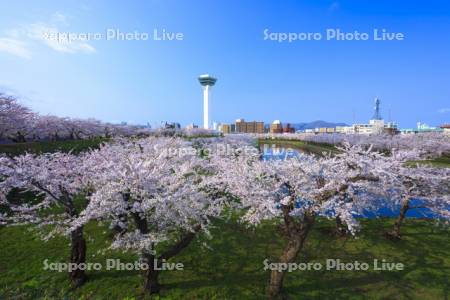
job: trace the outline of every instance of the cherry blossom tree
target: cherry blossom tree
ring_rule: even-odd
[[[5,95],[0,93],[0,140],[8,139],[17,142],[25,142],[29,134],[32,130],[32,126],[34,123],[36,116],[33,112],[24,106],[19,104],[14,97]]]
[[[360,145],[366,147],[372,147],[372,149],[379,151],[406,150],[412,151],[412,150],[421,152],[423,157],[436,157],[446,153],[450,153],[450,146],[449,137],[443,133],[435,132],[436,133],[431,132],[429,133],[425,133],[402,135],[374,134],[375,135],[353,134],[296,134],[282,135],[283,139],[301,140],[336,145],[341,145],[346,142],[352,145]],[[275,135],[263,135],[262,138],[276,138],[280,135]]]
[[[26,154],[12,158],[0,157],[0,175],[2,179],[0,186],[3,204],[7,204],[11,214],[2,217],[4,223],[11,224],[32,224],[38,229],[42,229],[44,234],[42,238],[46,240],[57,235],[69,235],[71,244],[70,257],[70,263],[78,265],[85,263],[86,251],[86,244],[83,234],[83,227],[72,228],[71,223],[78,215],[80,211],[77,208],[76,197],[85,195],[89,189],[89,171],[83,168],[83,156],[76,156],[71,154],[59,153],[38,155]],[[35,193],[38,200],[31,203],[14,203],[6,200],[6,195],[13,189]],[[84,270],[76,268],[70,272],[70,277],[75,288],[86,281]]]
[[[71,242],[71,263],[78,265],[85,262],[86,244],[83,234],[83,225],[93,220],[107,221],[113,230],[114,238],[108,248],[128,250],[137,253],[148,266],[144,276],[144,290],[150,294],[157,293],[161,288],[159,277],[162,264],[185,250],[200,232],[207,233],[212,219],[222,216],[223,208],[231,204],[229,199],[238,200],[238,208],[244,210],[243,221],[256,226],[264,220],[276,220],[281,223],[287,244],[277,261],[288,264],[297,259],[318,216],[335,220],[339,231],[343,228],[354,236],[359,230],[358,217],[370,212],[376,213],[381,207],[403,205],[391,236],[399,236],[401,225],[408,210],[414,208],[410,199],[421,198],[422,203],[441,219],[449,220],[449,171],[419,166],[412,168],[405,166],[406,161],[417,159],[423,152],[411,150],[409,146],[400,151],[392,147],[388,155],[374,151],[374,147],[361,143],[353,145],[344,141],[339,143],[337,155],[320,157],[304,154],[289,160],[263,161],[255,147],[255,140],[247,135],[237,135],[224,137],[194,138],[189,142],[179,138],[152,137],[143,139],[131,138],[117,138],[112,142],[78,156],[60,153],[37,155],[27,154],[13,158],[0,156],[0,204],[9,206],[10,212],[0,216],[0,224],[32,224],[46,232],[45,239],[60,234],[69,234]],[[44,123],[42,137],[66,138],[111,135],[134,135],[139,129],[127,126],[123,128],[93,120],[75,120],[52,117]],[[13,189],[34,192],[43,198],[31,203],[15,203],[8,201],[6,195]],[[271,270],[268,296],[274,298],[281,294],[285,271]],[[85,282],[84,270],[76,269],[70,275],[75,287]],[[85,198],[88,202],[81,210],[77,204],[77,196]]]
[[[74,228],[81,226],[90,220],[102,220],[111,222],[111,227],[121,227],[116,232],[111,247],[137,252],[148,267],[145,274],[144,290],[149,294],[158,293],[160,289],[159,277],[161,264],[177,255],[191,243],[198,232],[207,232],[211,217],[219,216],[226,199],[213,190],[214,169],[208,161],[199,157],[197,150],[182,140],[167,138],[151,138],[135,141],[119,140],[115,143],[104,146],[91,152],[86,162],[96,175],[93,180],[95,192],[90,196],[89,204],[86,209],[74,223]],[[158,244],[164,241],[165,245],[160,253],[156,252]]]
[[[417,165],[413,168],[404,164],[398,163],[392,166],[391,171],[396,175],[395,180],[395,185],[388,196],[392,199],[391,203],[394,204],[394,209],[400,208],[398,216],[391,231],[387,233],[387,236],[394,239],[398,239],[402,236],[400,230],[408,211],[415,209],[426,209],[438,220],[442,220],[448,223],[450,219],[450,170],[446,168],[435,168],[425,165]]]
[[[94,119],[79,119],[63,118],[55,116],[41,116],[33,112],[28,108],[18,103],[17,99],[0,93],[0,141],[24,142],[29,141],[81,139],[100,137],[108,138],[122,136],[148,136],[151,132],[148,128],[130,125],[105,123]]]
[[[298,256],[317,217],[322,216],[329,218],[339,217],[353,235],[357,232],[359,225],[355,217],[363,208],[375,210],[383,204],[380,195],[384,193],[384,184],[391,181],[392,175],[389,169],[392,158],[384,157],[370,149],[365,150],[361,147],[347,145],[343,152],[333,157],[316,157],[309,155],[302,155],[297,158],[287,160],[262,162],[258,156],[249,156],[243,155],[227,158],[219,155],[213,158],[222,170],[221,180],[227,191],[237,196],[246,212],[243,219],[251,224],[259,224],[262,220],[271,219],[281,220],[287,243],[278,262],[287,264],[294,262]],[[283,270],[272,270],[270,277],[270,283],[268,287],[268,296],[274,298],[280,295],[285,274]],[[351,197],[352,201],[346,202],[342,201],[344,195]]]
[[[201,128],[192,128],[190,129],[183,129],[181,133],[182,136],[189,137],[189,138],[196,137],[215,136],[219,136],[220,134],[219,132],[214,130]]]
[[[70,132],[67,130],[67,126],[70,121],[68,118],[61,118],[54,116],[41,116],[37,118],[34,126],[34,130],[35,136],[34,140],[38,140],[41,139],[55,141],[69,139]]]

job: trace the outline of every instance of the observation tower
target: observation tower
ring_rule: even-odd
[[[212,76],[208,74],[203,74],[205,75],[200,75],[198,79],[202,87],[203,91],[203,103],[204,107],[203,120],[203,125],[204,129],[209,129],[209,103],[210,91],[212,87],[216,84],[217,79]]]

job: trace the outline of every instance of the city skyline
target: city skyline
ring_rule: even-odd
[[[175,1],[153,1],[119,5],[103,1],[86,4],[73,2],[28,4],[25,12],[21,1],[12,4],[2,3],[0,9],[7,13],[0,21],[0,62],[5,72],[0,73],[0,91],[15,94],[23,104],[42,114],[86,118],[93,117],[104,121],[159,125],[162,121],[202,124],[203,110],[202,92],[196,79],[199,74],[211,73],[220,78],[220,84],[212,90],[209,121],[230,123],[239,118],[269,122],[276,120],[293,123],[321,120],[332,122],[356,123],[367,122],[372,116],[373,99],[378,96],[382,102],[381,113],[385,120],[395,121],[403,128],[414,127],[420,122],[435,126],[450,122],[450,88],[447,83],[450,77],[450,38],[447,33],[450,28],[450,4],[432,0],[425,8],[421,2],[395,3],[384,1],[369,4],[356,1],[287,1],[283,5],[268,2],[186,3]],[[404,34],[404,40],[379,41],[371,40],[349,41],[325,40],[326,29],[339,29],[343,32],[371,33],[375,30]],[[279,33],[322,33],[322,40],[284,41],[266,39],[267,33]],[[104,33],[103,38],[59,43],[51,38],[64,33]],[[249,15],[253,22],[247,23]]]

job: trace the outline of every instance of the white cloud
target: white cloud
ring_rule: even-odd
[[[28,26],[27,32],[29,38],[41,42],[52,49],[58,52],[69,53],[85,53],[87,54],[96,52],[95,48],[86,42],[79,40],[71,40],[65,35],[59,33],[62,33],[57,27],[43,23],[36,23]],[[53,37],[58,36],[60,34],[58,39]]]
[[[13,55],[26,59],[31,59],[31,52],[27,47],[26,43],[22,41],[12,38],[0,38],[0,52],[5,52],[9,54]]]
[[[31,46],[34,43],[38,43],[46,46],[57,52],[72,54],[81,53],[88,54],[95,53],[96,49],[91,45],[85,41],[79,40],[69,40],[67,36],[59,33],[66,33],[59,29],[59,26],[67,27],[69,25],[67,16],[59,12],[55,12],[50,18],[49,23],[41,22],[21,26],[20,28],[15,28],[4,31],[5,36],[0,38],[0,51],[26,59],[31,59],[32,55]],[[51,38],[59,35],[59,38]]]
[[[450,112],[450,108],[442,108],[438,110],[438,113],[449,113]]]

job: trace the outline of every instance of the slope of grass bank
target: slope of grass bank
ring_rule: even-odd
[[[90,148],[94,148],[98,147],[101,143],[107,141],[107,139],[101,138],[93,138],[95,139],[78,140],[56,141],[31,142],[27,143],[0,144],[0,153],[2,153],[14,156],[23,154],[27,152],[39,154],[40,153],[57,152],[57,151],[78,153],[86,150]]]
[[[432,159],[417,161],[410,161],[408,164],[411,166],[413,166],[418,163],[420,164],[429,165],[433,167],[440,168],[450,168],[450,154],[445,154],[440,157]]]
[[[358,237],[337,237],[330,234],[333,223],[321,219],[307,240],[304,252],[300,256],[297,262],[319,262],[325,267],[320,271],[295,271],[288,274],[285,281],[285,291],[289,299],[447,299],[450,291],[450,264],[449,231],[435,227],[427,220],[410,219],[406,221],[403,240],[395,242],[385,239],[382,233],[393,225],[391,219],[373,219],[363,221],[363,230]],[[178,257],[172,261],[184,263],[184,271],[167,271],[162,274],[161,280],[165,287],[157,299],[264,299],[264,292],[270,271],[264,271],[264,259],[274,262],[281,252],[284,244],[276,227],[268,224],[256,229],[250,229],[232,220],[216,222],[211,241],[202,236],[198,238]],[[0,247],[2,251],[0,258],[0,299],[141,299],[142,282],[139,271],[95,270],[89,272],[89,281],[77,291],[70,290],[67,274],[42,269],[45,258],[52,262],[65,262],[68,256],[68,241],[60,238],[44,243],[28,232],[26,227],[0,228]],[[107,258],[116,258],[124,262],[134,262],[138,257],[118,252],[97,253],[108,243],[110,236],[108,230],[91,223],[86,229],[88,240],[88,261],[104,264]],[[356,261],[369,263],[370,269],[366,271],[338,271],[325,269],[326,259],[339,259],[344,263]],[[406,268],[402,271],[373,271],[373,260],[403,263]]]
[[[319,143],[307,141],[294,140],[282,139],[258,139],[258,145],[262,145],[266,144],[270,146],[274,144],[278,147],[286,148],[290,148],[312,154],[321,155],[324,153],[331,154],[335,154],[339,152],[334,145],[323,143]],[[422,164],[427,165],[438,168],[450,168],[450,154],[444,154],[441,156],[433,159],[409,161],[406,165],[413,167],[417,164]]]
[[[275,145],[278,147],[286,148],[290,148],[302,151],[313,154],[320,155],[324,153],[329,153],[334,154],[339,152],[334,145],[313,142],[307,141],[294,140],[282,139],[258,139],[258,145],[262,145],[266,144],[270,146]]]

